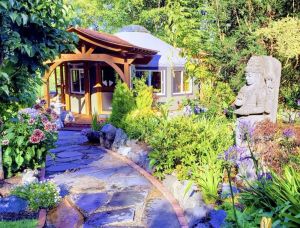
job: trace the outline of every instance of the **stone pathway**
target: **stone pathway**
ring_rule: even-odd
[[[57,184],[61,190],[61,195],[65,198],[56,209],[49,212],[47,218],[48,227],[82,227],[86,228],[95,227],[111,227],[109,228],[132,227],[167,228],[174,228],[181,227],[171,205],[162,195],[150,182],[131,167],[107,153],[100,147],[88,145],[84,137],[79,132],[65,131],[59,132],[59,139],[56,149],[52,150],[56,157],[55,159],[48,157],[46,168],[46,176]]]

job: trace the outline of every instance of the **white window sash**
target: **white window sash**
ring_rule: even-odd
[[[190,78],[189,83],[189,89],[188,91],[184,91],[184,73],[183,71],[179,71],[181,72],[180,81],[180,85],[181,91],[179,92],[174,92],[173,93],[174,89],[172,86],[172,94],[174,95],[178,95],[191,94],[192,92],[192,87],[193,83],[192,78]],[[172,85],[173,86],[173,82]],[[175,76],[175,73],[174,74]]]

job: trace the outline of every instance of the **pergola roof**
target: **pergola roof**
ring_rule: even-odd
[[[151,49],[145,48],[135,45],[132,44],[114,35],[108,34],[103,32],[99,32],[88,29],[80,28],[75,28],[73,27],[67,30],[70,32],[74,32],[81,36],[93,41],[94,41],[93,45],[97,45],[98,44],[102,48],[103,44],[107,46],[117,47],[121,49],[121,51],[130,54],[154,55],[158,52],[156,51]]]

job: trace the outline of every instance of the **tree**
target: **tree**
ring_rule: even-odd
[[[8,111],[15,111],[21,106],[30,104],[35,98],[37,85],[41,83],[40,77],[46,68],[44,62],[50,59],[54,59],[58,54],[74,48],[74,42],[78,39],[74,35],[67,32],[68,21],[65,18],[68,9],[63,4],[62,0],[8,0],[0,0],[0,60],[0,106],[1,104],[0,115],[2,116],[6,115]]]

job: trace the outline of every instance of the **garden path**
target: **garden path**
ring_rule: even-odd
[[[46,177],[56,183],[61,188],[61,194],[64,199],[58,208],[49,212],[47,218],[48,225],[52,224],[58,227],[82,227],[86,228],[91,227],[132,227],[171,228],[181,227],[171,205],[153,185],[145,178],[131,167],[122,161],[115,158],[100,147],[87,144],[85,139],[79,132],[65,131],[60,131],[56,149],[51,151],[56,155],[55,161],[50,157],[47,158],[46,171]]]

